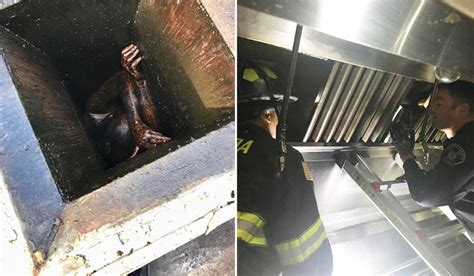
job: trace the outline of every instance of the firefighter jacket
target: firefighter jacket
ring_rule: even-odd
[[[285,275],[329,275],[332,271],[332,252],[318,210],[314,194],[312,177],[307,166],[304,162],[301,154],[290,146],[286,155],[285,171],[280,173],[278,158],[280,151],[279,143],[260,127],[252,125],[247,125],[238,127],[237,151],[238,159],[237,163],[238,171],[238,207],[237,224],[238,252],[237,257],[238,267],[238,275],[277,275],[281,272]]]
[[[421,205],[429,207],[448,205],[474,241],[474,120],[467,123],[458,130],[454,138],[446,140],[443,145],[444,147],[439,163],[431,170],[427,172],[421,170],[414,159],[407,160],[404,164],[404,168],[406,177],[412,197]]]

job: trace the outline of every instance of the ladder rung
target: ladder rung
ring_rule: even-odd
[[[421,258],[417,256],[417,257],[410,259],[398,265],[393,269],[390,271],[383,274],[384,275],[392,275],[398,273],[402,271],[421,262],[424,264],[424,262]]]
[[[388,186],[401,184],[406,185],[404,182],[399,180],[382,182],[378,176],[369,168],[363,158],[352,152],[352,155],[349,153],[343,153],[338,158],[343,161],[352,156],[353,162],[342,162],[342,168],[351,176],[372,202],[395,228],[407,241],[419,255],[430,267],[422,270],[419,273],[432,270],[436,273],[441,274],[458,275],[458,272],[449,261],[428,237],[441,240],[453,233],[457,233],[459,225],[455,226],[448,223],[444,224],[442,228],[436,228],[431,230],[429,237],[425,232],[407,211],[406,205],[412,205],[408,197],[404,194],[399,195],[399,199],[395,197],[391,190],[386,188]],[[404,198],[405,206],[401,205],[400,198]],[[411,206],[414,210],[418,210],[415,206]],[[380,189],[380,186],[384,186],[384,190]],[[428,209],[430,213],[433,210]]]
[[[436,243],[449,238],[454,237],[460,234],[462,234],[463,230],[463,227],[456,221],[449,221],[451,222],[447,224],[443,224],[441,227],[443,228],[435,229],[425,229],[426,232],[427,230],[428,237],[430,240]]]
[[[405,185],[407,184],[405,180],[390,180],[388,181],[384,181],[379,184],[382,186],[389,186],[402,184]]]

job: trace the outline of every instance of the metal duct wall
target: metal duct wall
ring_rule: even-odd
[[[303,142],[346,143],[383,143],[387,137],[390,124],[395,116],[402,101],[412,87],[414,80],[410,78],[343,63],[335,62],[325,87],[319,92],[315,102],[315,108],[305,135]],[[442,133],[431,127],[428,121],[426,138],[428,142],[437,142],[443,137]],[[417,140],[420,135],[422,122],[421,118],[416,124]]]
[[[474,21],[460,14],[438,1],[414,0],[366,0],[362,1],[340,0],[299,0],[295,1],[279,0],[239,0],[238,27],[239,36],[290,49],[293,35],[289,35],[297,23],[304,26],[300,52],[314,56],[319,56],[339,61],[403,75],[432,82],[434,78],[432,70],[434,66],[454,69],[461,73],[463,79],[474,81],[474,73],[472,65],[474,61],[474,53],[471,45],[474,38]]]

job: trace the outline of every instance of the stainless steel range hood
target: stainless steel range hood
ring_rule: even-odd
[[[238,33],[240,37],[261,42],[280,47],[291,49],[293,34],[296,23],[304,25],[300,52],[312,56],[320,57],[405,76],[430,82],[434,81],[433,70],[435,66],[457,70],[461,73],[462,79],[474,81],[474,52],[471,45],[474,40],[474,22],[470,19],[439,2],[426,0],[385,0],[381,1],[371,0],[356,1],[342,0],[298,0],[294,1],[276,0],[269,1],[240,0],[238,12]]]

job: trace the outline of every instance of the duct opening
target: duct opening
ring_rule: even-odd
[[[4,28],[1,35],[9,38],[2,41],[5,60],[11,71],[13,82],[27,114],[50,170],[65,201],[73,200],[165,155],[233,121],[234,62],[232,54],[205,11],[197,1],[185,5],[178,2],[165,4],[136,0],[132,1],[109,1],[98,3],[94,1],[26,1],[10,7],[0,12],[0,23]],[[157,146],[119,164],[108,164],[98,150],[93,136],[84,121],[87,100],[109,79],[122,69],[120,65],[120,51],[130,43],[137,44],[144,58],[141,68],[149,85],[161,125],[159,131],[173,140]],[[38,78],[27,81],[29,72]],[[42,80],[48,82],[43,85],[36,82]],[[41,89],[40,93],[34,90]]]
[[[401,120],[415,129],[416,142],[419,142],[422,129],[422,122],[429,119],[424,104],[427,100],[432,89],[433,84],[404,76],[376,70],[351,64],[299,54],[292,95],[299,98],[298,102],[290,104],[287,122],[288,128],[287,135],[290,142],[307,142],[327,146],[336,146],[360,144],[369,145],[381,145],[390,143],[389,129],[392,122]],[[267,44],[240,38],[238,42],[239,60],[248,59],[264,59],[275,63],[280,76],[286,78],[288,73],[290,60],[290,51]],[[426,130],[426,141],[432,143],[442,142],[445,138],[444,133],[432,127],[429,121]]]

